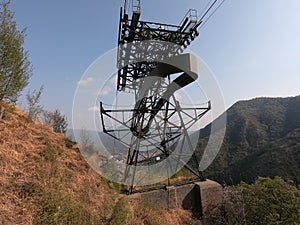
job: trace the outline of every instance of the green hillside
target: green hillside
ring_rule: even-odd
[[[205,171],[205,175],[222,183],[231,184],[236,184],[241,181],[250,182],[254,182],[258,176],[271,177],[279,176],[285,179],[293,180],[300,184],[300,96],[295,97],[283,98],[257,98],[252,100],[236,102],[227,112],[227,129],[223,145],[216,159],[209,168]],[[199,143],[199,149],[203,149],[207,140],[204,136]],[[207,134],[210,129],[210,125],[203,129],[202,134]]]

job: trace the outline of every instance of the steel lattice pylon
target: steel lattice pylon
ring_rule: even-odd
[[[205,179],[199,169],[199,163],[190,139],[189,129],[203,116],[211,109],[210,102],[201,107],[183,107],[176,97],[175,92],[196,80],[198,76],[197,72],[194,68],[195,60],[191,54],[183,54],[184,49],[199,35],[197,28],[199,24],[196,10],[190,10],[178,26],[166,24],[142,21],[140,19],[140,1],[134,1],[138,4],[132,4],[133,9],[130,20],[126,1],[124,9],[120,9],[120,17],[118,59],[118,71],[117,88],[118,92],[131,91],[135,99],[135,105],[126,109],[104,109],[104,103],[100,101],[100,109],[103,131],[116,139],[128,148],[126,159],[126,167],[124,175],[124,182],[128,187],[131,194],[134,190],[134,186],[139,184],[139,180],[145,176],[136,170],[137,166],[153,165],[163,160],[170,162],[166,168],[162,168],[172,174],[180,166],[184,166],[201,180]],[[188,157],[192,159],[194,167],[186,164],[186,160],[182,160]],[[184,62],[181,66],[174,66],[174,62]],[[171,79],[172,75],[180,73],[176,79]],[[107,125],[108,120],[112,121]]]

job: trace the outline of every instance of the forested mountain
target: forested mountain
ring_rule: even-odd
[[[267,176],[269,177],[280,176],[285,179],[289,179],[293,180],[299,184],[300,182],[300,96],[295,97],[283,98],[258,98],[246,101],[239,101],[227,110],[227,130],[221,150],[215,160],[205,172],[207,177],[229,185],[238,183],[241,181],[252,182],[259,176]],[[206,143],[207,137],[202,137],[199,143],[199,149],[203,149]],[[210,129],[210,124],[200,133],[207,134]]]

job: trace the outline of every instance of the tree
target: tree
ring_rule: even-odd
[[[28,81],[32,74],[32,67],[30,62],[28,58],[28,52],[23,47],[25,36],[25,29],[18,31],[16,22],[14,20],[14,14],[9,10],[9,6],[10,2],[5,1],[0,3],[0,121],[3,116],[4,108],[1,103],[3,100],[14,105],[16,103],[21,92],[28,84]]]
[[[82,129],[80,132],[79,142],[80,144],[80,148],[81,152],[82,152],[87,156],[88,156],[95,152],[95,149],[93,141],[91,140],[91,136],[87,130],[86,129]]]
[[[28,105],[27,112],[31,119],[36,120],[38,119],[40,115],[43,111],[43,107],[40,103],[40,100],[43,89],[43,86],[41,86],[39,90],[29,91],[28,92],[26,95],[27,103]]]
[[[300,224],[300,190],[291,182],[285,182],[281,177],[276,177],[273,179],[259,177],[254,184],[250,185],[243,182],[237,186],[233,187],[230,187],[225,195],[225,209],[227,216],[227,223],[221,223],[224,224],[252,224],[263,225],[267,224],[271,225],[284,224]]]
[[[66,116],[62,115],[58,109],[56,109],[53,113],[53,125],[52,127],[54,132],[58,133],[62,133],[64,134],[66,133],[66,129],[68,125]]]
[[[57,109],[53,111],[55,112],[44,111],[44,115],[43,122],[46,124],[51,126],[54,132],[59,133],[63,133],[65,135],[68,124],[66,116],[62,115],[58,109]]]

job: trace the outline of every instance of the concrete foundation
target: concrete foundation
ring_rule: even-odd
[[[156,206],[162,208],[168,209],[181,208],[188,210],[193,210],[198,212],[201,217],[207,217],[211,215],[219,214],[221,210],[223,199],[222,189],[221,185],[215,182],[210,180],[188,184],[177,186],[171,186],[164,189],[155,190],[146,192],[138,193],[128,196],[130,201],[142,201],[147,205],[154,207]]]

